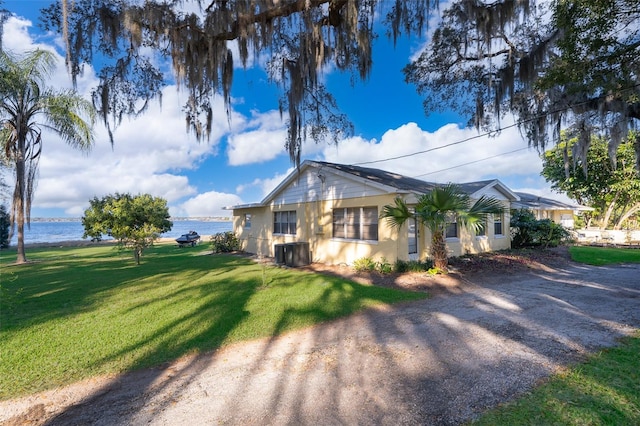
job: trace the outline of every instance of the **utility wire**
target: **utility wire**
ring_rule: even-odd
[[[505,155],[510,154],[528,149],[528,147],[518,149],[484,158],[469,162],[460,164],[446,168],[430,172],[415,176],[412,177],[416,178],[423,177],[429,175],[438,173],[456,168],[476,163],[480,162]]]
[[[592,99],[570,105],[564,108],[559,108],[553,111],[549,111],[528,119],[519,121],[513,124],[467,138],[447,144],[425,150],[383,159],[354,163],[351,165],[363,165],[395,160],[409,157],[430,152],[452,146],[460,144],[476,139],[496,133],[500,133],[502,131],[528,122],[537,120],[543,117],[560,112],[565,111],[571,108],[589,103],[593,101]],[[638,83],[620,90],[621,92],[635,89],[640,87],[640,83]],[[605,94],[597,97],[599,98],[604,98],[609,95]]]
[[[364,162],[355,163],[352,165],[363,165],[376,163],[395,160],[426,153],[441,149],[455,145],[461,144],[469,141],[483,137],[494,132],[485,132],[487,133],[480,134],[461,140],[447,144],[425,150],[397,156],[379,160],[375,160]],[[499,130],[507,129],[516,125],[517,124],[507,126]]]

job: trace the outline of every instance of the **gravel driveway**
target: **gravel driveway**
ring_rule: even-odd
[[[410,425],[427,424],[456,425],[474,418],[487,409],[514,398],[536,385],[540,380],[601,347],[615,344],[618,338],[640,328],[640,265],[593,267],[567,263],[561,267],[472,279],[462,277],[454,292],[442,292],[427,300],[372,310],[327,324],[273,338],[235,345],[216,352],[183,359],[162,368],[140,371],[117,377],[102,377],[18,400],[0,402],[0,421],[9,424],[86,425],[173,425],[238,424],[247,425],[350,424]]]

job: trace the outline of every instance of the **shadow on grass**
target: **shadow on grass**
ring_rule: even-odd
[[[154,335],[144,337],[151,350],[130,361],[134,366],[156,365],[162,352],[188,352],[190,343],[204,352],[214,330],[220,330],[223,344],[239,341],[260,329],[267,338],[236,347],[228,347],[158,368],[139,370],[116,379],[94,393],[80,405],[68,408],[48,425],[111,422],[118,424],[168,423],[196,419],[211,423],[350,424],[458,424],[475,418],[480,412],[523,394],[561,365],[578,360],[589,350],[612,342],[628,327],[638,327],[637,302],[640,291],[636,267],[619,269],[573,268],[561,272],[530,275],[520,282],[470,283],[456,296],[435,298],[426,302],[403,305],[401,309],[369,310],[347,318],[276,338],[271,336],[321,320],[335,318],[373,302],[397,301],[396,294],[373,287],[366,288],[332,277],[305,275],[282,269],[268,269],[265,277],[261,265],[244,264],[244,259],[221,257],[213,282],[197,268],[188,269],[192,291],[183,284],[172,287],[165,297],[155,297],[147,301],[159,314],[171,311],[171,306],[190,297],[203,303],[177,316]],[[138,282],[138,286],[169,285],[171,274],[164,270]],[[137,346],[131,344],[112,359],[127,357]],[[139,302],[122,315],[135,321]],[[284,302],[276,313],[267,301],[270,297]],[[603,395],[594,395],[604,403],[609,404]],[[292,291],[303,282],[303,291]],[[111,358],[101,358],[99,363],[111,362]],[[249,326],[247,318],[257,319]],[[187,331],[202,326],[192,334]]]
[[[14,269],[15,277],[2,290],[11,297],[3,298],[3,338],[11,356],[0,362],[0,370],[8,381],[13,364],[22,361],[11,386],[5,386],[3,397],[44,389],[94,375],[126,371],[155,366],[187,354],[216,349],[225,344],[277,334],[286,330],[345,315],[370,304],[394,302],[400,293],[385,289],[367,288],[335,278],[322,278],[318,283],[315,275],[258,265],[250,259],[236,256],[214,256],[162,246],[150,251],[141,266],[132,265],[130,260],[112,252],[90,251],[86,257],[71,255],[72,251],[58,252],[58,257],[45,254],[33,263]],[[279,324],[278,317],[289,306],[299,306],[307,312],[294,321]],[[33,380],[34,370],[46,373]]]
[[[4,266],[0,277],[2,310],[0,316],[4,331],[10,331],[42,323],[63,317],[93,310],[103,302],[101,296],[114,291],[146,291],[141,281],[150,286],[170,282],[178,273],[186,283],[209,274],[212,268],[222,274],[240,266],[250,264],[249,259],[217,258],[210,262],[204,262],[199,258],[177,250],[173,247],[158,247],[147,252],[142,265],[136,266],[128,252],[120,252],[110,247],[35,249],[30,253],[31,262],[24,265]]]

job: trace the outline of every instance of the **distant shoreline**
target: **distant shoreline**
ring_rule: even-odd
[[[68,241],[71,241],[73,245],[86,245],[90,243],[89,239],[82,239],[85,229],[80,221],[43,221],[41,222],[33,222],[29,228],[25,227],[24,242],[30,246],[43,246],[41,245],[53,246],[65,244],[69,245]],[[175,220],[170,230],[160,235],[161,238],[177,238],[181,235],[191,231],[195,231],[202,235],[212,235],[222,232],[232,231],[233,227],[233,221],[199,221],[193,220],[181,221]],[[17,236],[15,232],[10,242],[11,246],[17,246]],[[112,240],[109,236],[103,235],[102,241]]]
[[[72,240],[52,242],[25,243],[25,248],[43,248],[66,247],[86,247],[91,246],[112,245],[116,245],[116,240],[111,239],[95,242],[88,239],[86,240]],[[174,238],[163,237],[156,240],[155,243],[162,243],[175,242]],[[210,239],[210,235],[201,235],[200,243],[198,245],[206,244]],[[10,249],[15,249],[17,245],[12,245],[7,248]]]
[[[230,222],[234,219],[231,217],[173,217],[168,220],[175,221],[191,221],[214,222]],[[56,218],[38,217],[34,217],[36,218],[31,218],[30,222],[82,222],[82,217],[68,218]]]

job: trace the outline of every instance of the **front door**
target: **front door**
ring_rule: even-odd
[[[408,252],[410,260],[419,260],[418,253],[418,233],[416,223],[416,218],[412,218],[407,221],[408,227]]]

